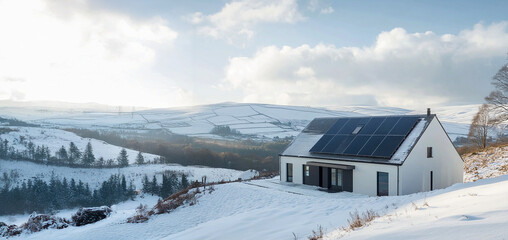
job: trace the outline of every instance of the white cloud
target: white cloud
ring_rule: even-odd
[[[330,5],[329,7],[321,9],[320,13],[323,14],[330,14],[334,12],[334,10]]]
[[[316,12],[314,11],[318,10],[319,6],[320,5],[319,0],[310,0],[307,8],[312,12]]]
[[[310,0],[308,5],[307,8],[308,10],[312,12],[316,12],[318,9],[320,14],[330,14],[334,12],[333,6],[332,8],[331,6],[325,7],[321,7],[322,4],[321,4],[319,0]]]
[[[294,23],[304,19],[298,10],[298,5],[296,0],[282,0],[278,1],[264,0],[242,0],[229,2],[217,13],[205,16],[200,16],[201,21],[195,21],[195,23],[205,23],[197,29],[199,33],[216,38],[225,39],[232,42],[238,37],[250,39],[255,33],[254,28],[256,24],[263,23]]]
[[[199,24],[203,22],[204,18],[204,17],[203,13],[199,12],[196,12],[190,15],[185,17],[186,20],[193,24]]]
[[[53,100],[83,102],[99,102],[113,104],[136,105],[148,105],[159,104],[167,106],[167,102],[179,100],[166,96],[174,96],[170,94],[162,95],[168,88],[161,87],[166,79],[151,70],[157,60],[158,51],[171,48],[178,34],[168,26],[165,20],[159,17],[141,20],[132,18],[124,14],[92,8],[86,1],[25,0],[27,1],[0,1],[0,28],[2,32],[0,39],[0,79],[23,79],[23,81],[2,81],[2,91],[0,98],[23,98],[27,100]]]
[[[225,82],[233,89],[243,91],[245,102],[254,101],[268,103],[312,105],[376,104],[380,105],[419,108],[445,104],[458,104],[473,101],[481,101],[490,90],[490,78],[502,64],[508,50],[508,21],[485,26],[478,24],[455,35],[447,34],[440,36],[431,32],[419,33],[409,33],[400,28],[379,34],[375,43],[367,47],[345,47],[339,48],[332,45],[319,44],[313,47],[306,45],[295,47],[284,46],[282,47],[270,46],[262,48],[253,57],[236,57],[231,59],[226,69]]]

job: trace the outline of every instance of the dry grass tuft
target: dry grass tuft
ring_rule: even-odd
[[[348,231],[352,231],[358,228],[360,228],[366,225],[372,221],[379,216],[376,212],[372,210],[368,210],[360,215],[356,209],[355,212],[350,213],[350,219],[348,219],[348,226],[343,228],[343,230]]]
[[[316,230],[314,230],[312,231],[312,235],[307,238],[310,240],[317,240],[322,239],[324,234],[323,229],[321,225],[320,226],[319,224],[317,232]]]

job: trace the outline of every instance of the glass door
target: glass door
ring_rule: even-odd
[[[340,191],[342,191],[342,176],[343,178],[342,170],[333,168],[331,168],[330,175],[330,187],[335,190]]]

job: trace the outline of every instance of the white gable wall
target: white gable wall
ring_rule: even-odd
[[[433,185],[434,189],[444,188],[463,181],[463,161],[448,138],[446,133],[438,121],[437,117],[435,117],[424,132],[399,170],[400,177],[399,181],[400,193],[402,195],[426,191],[430,191],[430,171],[433,171]],[[433,158],[427,158],[427,147],[433,147]]]
[[[353,193],[363,194],[371,196],[377,196],[377,172],[385,172],[389,173],[389,196],[397,195],[397,166],[392,165],[365,163],[353,162],[349,161],[327,160],[311,158],[302,158],[298,157],[280,156],[280,167],[281,181],[286,182],[286,163],[293,163],[293,183],[299,184],[303,184],[303,165],[310,161],[334,164],[354,165],[356,167],[353,171]]]

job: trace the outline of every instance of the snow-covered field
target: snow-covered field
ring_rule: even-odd
[[[9,141],[9,146],[13,146],[17,150],[22,151],[27,150],[26,144],[20,142],[20,137],[24,137],[26,142],[30,141],[39,146],[43,145],[48,147],[53,156],[63,145],[68,151],[70,142],[74,142],[82,153],[88,142],[90,142],[96,159],[102,157],[106,160],[111,159],[116,160],[122,148],[99,140],[88,138],[83,138],[73,133],[58,129],[31,127],[9,127],[10,129],[17,130],[5,134],[1,134],[0,138]],[[129,163],[133,164],[138,153],[138,152],[130,149],[126,149],[129,159]],[[153,154],[143,153],[144,161],[151,161],[158,156]]]
[[[126,209],[116,210],[111,217],[98,223],[80,227],[71,227],[61,230],[47,230],[37,233],[24,235],[11,239],[294,239],[294,234],[299,239],[305,239],[321,225],[330,240],[343,235],[348,239],[487,239],[502,239],[508,237],[508,229],[505,225],[508,221],[508,176],[482,180],[472,183],[457,184],[447,189],[404,196],[382,197],[370,197],[348,193],[329,193],[321,192],[310,186],[297,186],[280,183],[277,178],[273,179],[219,185],[214,192],[200,196],[196,205],[182,207],[169,214],[155,215],[147,223],[129,224],[124,221],[134,211]],[[373,210],[383,216],[373,222],[371,226],[347,234],[339,229],[347,224],[349,213],[357,210],[361,213],[369,209]],[[132,207],[139,203],[132,203]]]
[[[67,127],[78,128],[107,129],[117,131],[140,131],[158,129],[164,129],[175,133],[192,136],[215,138],[221,138],[210,133],[214,126],[227,125],[243,134],[247,134],[262,139],[277,137],[295,136],[315,117],[329,117],[375,115],[425,114],[426,109],[412,110],[397,108],[369,106],[350,106],[321,108],[300,106],[287,106],[263,104],[225,103],[188,107],[161,109],[153,109],[137,111],[116,111],[110,107],[108,112],[102,108],[95,111],[88,108],[53,108],[42,106],[0,106],[0,117],[15,117],[19,119],[46,126],[63,128]],[[473,116],[477,111],[479,105],[465,105],[435,108],[431,111],[437,114],[453,141],[458,136],[465,136]]]

